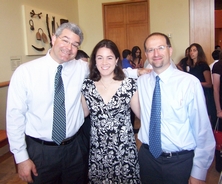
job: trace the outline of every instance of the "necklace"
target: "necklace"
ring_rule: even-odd
[[[108,83],[110,84],[106,83],[109,84],[107,86],[103,84],[105,83],[102,82],[102,79],[100,79],[100,81],[105,90],[106,90],[111,86],[109,85],[113,83],[113,80]]]
[[[106,91],[107,89],[107,88],[103,83],[101,79],[100,81],[101,83],[105,89]]]

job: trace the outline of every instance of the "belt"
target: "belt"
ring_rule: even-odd
[[[43,145],[54,146],[59,146],[57,143],[49,141],[45,141],[40,139],[29,136],[26,137],[28,137],[35,141],[36,142],[37,142]],[[80,133],[80,132],[79,130],[76,134],[71,137],[68,138],[62,141],[60,145],[66,145],[72,142]]]
[[[176,156],[186,154],[194,151],[192,150],[184,150],[180,151],[173,152],[165,153],[167,152],[162,152],[160,156],[167,158],[171,158],[172,156]],[[145,148],[147,148],[149,151],[149,145],[145,144],[143,144]]]

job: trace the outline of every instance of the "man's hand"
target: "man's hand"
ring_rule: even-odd
[[[141,68],[137,70],[137,73],[138,77],[144,74],[150,73],[152,70],[152,69],[145,68]]]
[[[33,183],[33,178],[32,180],[31,172],[36,176],[38,175],[35,165],[32,160],[29,159],[25,161],[20,163],[16,166],[18,166],[18,174],[20,178],[24,181],[28,182],[29,183]]]
[[[199,180],[191,176],[190,176],[188,184],[206,184],[206,182],[201,180]]]

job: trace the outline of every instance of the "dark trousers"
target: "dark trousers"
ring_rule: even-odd
[[[73,183],[83,184],[87,183],[88,175],[88,148],[85,144],[83,137],[81,132],[73,141],[66,145],[56,146],[47,145],[43,145],[37,142],[31,138],[27,136],[26,138],[27,146],[28,153],[30,158],[36,166],[38,174],[38,176],[32,176],[35,184],[75,184]]]
[[[167,158],[162,156],[156,159],[151,154],[147,145],[142,144],[139,151],[139,155],[140,173],[142,184],[187,184],[189,179],[193,163],[193,160],[194,152],[192,151],[185,154],[181,155],[172,156],[171,158]]]

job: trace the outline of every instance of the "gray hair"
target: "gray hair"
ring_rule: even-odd
[[[75,24],[71,23],[67,22],[69,23],[64,23],[60,25],[58,29],[56,30],[55,35],[57,37],[61,35],[63,30],[66,29],[70,30],[71,31],[80,37],[80,46],[83,40],[83,34],[81,29]]]

